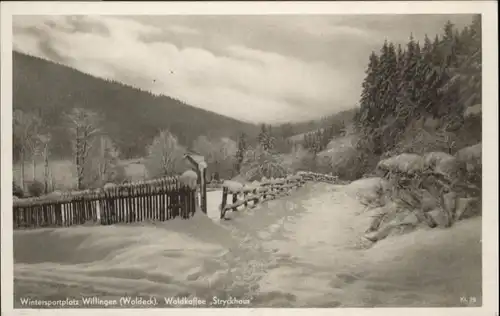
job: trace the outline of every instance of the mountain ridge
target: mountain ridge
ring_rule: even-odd
[[[185,147],[189,148],[197,137],[202,135],[210,137],[228,137],[235,140],[242,132],[254,140],[259,132],[259,124],[240,120],[235,118],[194,106],[174,97],[158,94],[121,82],[92,75],[58,62],[20,52],[14,50],[12,54],[13,68],[13,110],[33,112],[42,118],[44,125],[42,132],[50,132],[53,137],[51,152],[56,158],[71,158],[71,143],[64,121],[64,115],[77,106],[99,113],[102,118],[103,130],[116,144],[123,158],[135,158],[145,156],[147,147],[161,130],[167,129],[174,134]],[[353,110],[346,110],[313,120],[270,125],[277,126],[289,125],[294,132],[290,135],[309,132],[328,125],[327,121],[344,116]],[[14,158],[18,159],[19,147],[14,134]]]
[[[113,80],[97,77],[62,64],[31,55],[13,51],[13,109],[34,112],[42,118],[46,129],[54,134],[55,152],[61,156],[67,156],[71,153],[68,149],[69,140],[60,133],[63,129],[63,114],[76,107],[80,107],[97,112],[103,117],[105,132],[115,140],[125,156],[132,157],[144,154],[144,148],[161,129],[168,129],[179,138],[181,144],[189,146],[198,135],[205,135],[219,137],[225,136],[235,138],[241,131],[254,135],[257,131],[257,125],[217,113],[188,104],[178,99],[163,95],[157,95],[145,90]]]

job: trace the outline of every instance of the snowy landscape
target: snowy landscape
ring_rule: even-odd
[[[15,16],[13,20],[13,118],[14,308],[326,307],[479,307],[483,305],[482,270],[482,63],[481,15],[437,15],[197,16]],[[76,210],[72,216],[82,221],[68,223],[69,205]]]
[[[211,301],[213,296],[226,300],[231,296],[240,300],[252,298],[250,305],[240,302],[235,307],[365,307],[380,306],[419,307],[458,306],[465,304],[456,298],[474,296],[481,304],[481,259],[481,219],[477,218],[460,223],[447,230],[420,230],[410,234],[391,238],[369,249],[364,249],[363,234],[370,220],[362,205],[351,195],[349,186],[335,186],[324,184],[315,184],[301,189],[296,195],[241,213],[233,213],[230,221],[218,221],[218,209],[211,207],[208,216],[199,213],[191,220],[175,220],[158,225],[149,224],[128,226],[63,228],[54,230],[36,230],[15,235],[16,262],[15,271],[17,296],[49,299],[98,295],[104,299],[118,299],[123,296],[157,296],[159,307],[176,307],[164,303],[163,297],[195,297]],[[40,251],[45,243],[59,245]],[[209,201],[220,197],[214,192],[209,196]]]

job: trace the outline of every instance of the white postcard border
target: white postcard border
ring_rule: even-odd
[[[411,1],[363,2],[359,1],[303,2],[138,2],[1,2],[1,9],[1,125],[1,200],[2,204],[1,221],[1,275],[2,283],[1,298],[2,314],[11,315],[86,315],[90,312],[96,315],[118,314],[123,315],[155,314],[164,315],[169,313],[187,315],[201,313],[217,315],[297,315],[305,313],[313,313],[317,315],[429,315],[477,315],[494,316],[498,314],[498,198],[498,60],[497,1]],[[13,300],[12,211],[12,155],[12,15],[66,15],[70,14],[89,15],[229,15],[237,14],[250,15],[287,14],[301,15],[306,14],[450,14],[454,13],[482,13],[483,51],[483,166],[483,241],[483,306],[479,308],[375,308],[290,309],[282,308],[227,309],[136,309],[54,310],[13,310]]]

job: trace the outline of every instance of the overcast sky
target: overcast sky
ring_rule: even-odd
[[[93,75],[112,79],[160,94],[172,96],[192,105],[247,121],[258,122],[276,122],[306,120],[334,113],[354,106],[359,98],[361,83],[370,51],[379,50],[385,38],[403,44],[412,32],[416,39],[422,39],[426,33],[433,37],[440,32],[447,19],[461,27],[471,22],[471,15],[390,15],[385,16],[367,15],[332,16],[77,16],[16,16],[13,20],[13,45],[15,50],[61,63]]]

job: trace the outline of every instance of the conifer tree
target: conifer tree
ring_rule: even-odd
[[[266,151],[270,151],[274,149],[275,145],[275,139],[272,135],[272,127],[271,125],[267,126],[266,124],[262,124],[261,126],[261,130],[259,134],[257,139],[260,146]]]
[[[257,139],[259,144],[262,146],[264,145],[266,137],[267,137],[267,128],[265,124],[261,124],[261,129],[259,134],[258,135]]]
[[[398,70],[399,70],[401,65],[402,65],[403,60],[404,52],[402,48],[401,44],[398,44],[397,53],[397,62]]]
[[[383,47],[379,65],[378,74],[380,77],[380,83],[378,89],[379,96],[378,100],[380,112],[379,116],[376,118],[381,125],[383,123],[385,118],[393,114],[396,109],[396,102],[395,102],[397,90],[395,88],[398,79],[397,74],[397,69],[398,65],[397,60],[397,56],[394,44],[386,41]]]
[[[441,80],[443,84],[439,90],[439,116],[443,117],[446,116],[450,118],[449,129],[454,129],[459,127],[463,110],[463,106],[459,103],[460,91],[460,77],[457,72],[458,63],[457,48],[457,39],[455,38],[454,25],[449,20],[444,27],[444,35],[439,47],[443,58],[442,63],[443,63],[442,67]]]
[[[420,58],[418,66],[418,71],[420,78],[422,81],[422,89],[418,103],[421,111],[427,115],[437,116],[434,105],[438,104],[438,89],[440,84],[438,72],[433,65],[433,45],[429,37],[425,35],[421,58]]]
[[[400,79],[401,81],[400,89],[398,97],[398,104],[396,108],[397,116],[398,120],[402,122],[404,126],[407,120],[413,115],[416,110],[416,90],[415,92],[416,85],[414,79],[417,73],[417,66],[419,59],[419,51],[417,50],[417,46],[412,34],[407,44],[407,48],[405,52],[402,64],[401,75]]]
[[[378,81],[378,74],[379,58],[375,52],[372,52],[369,58],[369,62],[366,72],[365,70],[366,76],[362,84],[362,90],[360,102],[360,113],[359,118],[362,123],[366,126],[372,126],[376,124],[375,119],[374,110],[377,105],[376,92]]]
[[[236,164],[235,168],[238,173],[241,171],[241,167],[245,157],[246,152],[248,148],[247,137],[245,133],[241,133],[238,139],[237,149],[236,156]]]
[[[356,124],[370,138],[374,151],[381,153],[388,150],[399,141],[398,136],[405,132],[409,123],[422,116],[440,118],[438,128],[453,132],[463,125],[463,112],[466,107],[481,103],[481,15],[476,15],[469,26],[459,30],[449,20],[444,26],[441,36],[437,34],[432,41],[426,34],[421,46],[411,35],[404,49],[400,44],[396,47],[389,41],[384,41],[378,56],[374,51],[370,55],[360,98],[360,108],[355,117]]]
[[[460,48],[458,51],[458,59],[460,67],[456,68],[455,75],[459,75],[460,81],[460,102],[465,108],[477,104],[481,104],[481,91],[482,87],[481,82],[482,65],[481,52],[481,18],[479,14],[473,18],[471,26],[465,28],[460,34]]]

